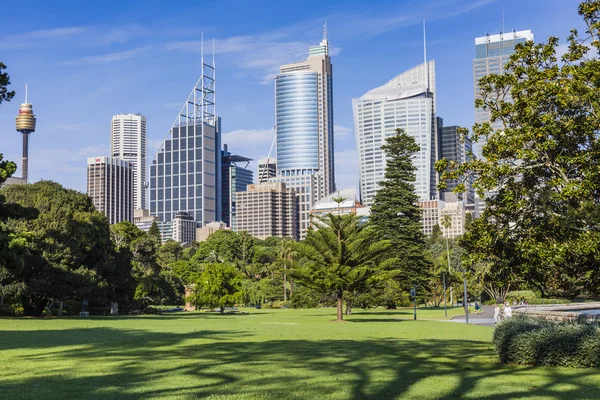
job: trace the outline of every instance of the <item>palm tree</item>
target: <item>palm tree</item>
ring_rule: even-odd
[[[288,239],[284,239],[278,244],[278,255],[284,267],[283,279],[284,281],[284,301],[287,301],[287,267],[291,265],[292,261],[297,257],[297,254],[294,247],[294,242]],[[292,284],[290,281],[290,298],[292,294]]]
[[[317,217],[316,229],[310,229],[304,242],[298,243],[296,248],[300,256],[304,258],[302,265],[292,271],[293,276],[300,280],[307,286],[312,287],[322,292],[335,295],[337,299],[337,321],[343,321],[343,315],[342,310],[344,293],[360,288],[371,277],[377,272],[383,254],[389,245],[389,241],[377,241],[369,225],[359,224],[359,218],[354,214],[339,216],[329,214],[324,217]]]

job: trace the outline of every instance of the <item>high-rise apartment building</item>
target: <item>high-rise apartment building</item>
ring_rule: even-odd
[[[499,74],[503,73],[505,65],[514,51],[516,45],[527,41],[534,40],[533,34],[530,30],[516,31],[510,32],[491,35],[487,34],[482,37],[475,38],[476,56],[473,62],[474,90],[475,99],[481,98],[481,89],[479,85],[479,80],[485,76],[492,74]],[[490,122],[490,112],[479,108],[475,108],[475,123]],[[486,143],[483,139],[475,144],[474,154],[478,158],[482,158],[482,146]],[[491,127],[499,130],[502,126],[500,121],[496,121]],[[504,99],[510,101],[510,96]]]
[[[91,198],[96,209],[106,215],[110,224],[115,224],[122,221],[133,222],[133,170],[128,162],[120,159],[109,157],[92,157],[87,159],[87,193]]]
[[[276,178],[277,163],[276,158],[267,158],[258,160],[258,183],[262,183],[267,182],[272,178]]]
[[[221,175],[222,179],[221,186],[222,190],[221,199],[221,209],[222,215],[220,220],[224,222],[235,231],[236,201],[236,193],[242,191],[246,190],[248,185],[253,184],[253,171],[247,167],[252,160],[246,157],[235,155],[228,151],[226,143],[221,153],[222,167]]]
[[[472,143],[469,137],[462,138],[458,132],[458,126],[444,126],[442,118],[437,117],[438,135],[438,158],[461,163],[465,163],[471,159],[472,149]],[[466,187],[466,191],[457,196],[453,191],[459,183],[458,179],[446,182],[447,188],[440,191],[440,200],[447,202],[464,201],[468,204],[474,204],[473,176],[469,176],[464,183]]]
[[[150,166],[150,212],[164,222],[171,222],[177,213],[183,211],[188,213],[194,220],[198,227],[221,218],[221,132],[220,119],[215,115],[214,90],[214,65],[202,64],[202,75],[192,90]]]
[[[196,223],[193,217],[186,212],[177,212],[174,217],[172,221],[172,239],[180,243],[193,243],[196,239]]]
[[[375,194],[380,188],[379,184],[384,178],[387,157],[381,147],[389,137],[394,136],[398,127],[414,138],[421,150],[412,158],[416,169],[415,191],[422,202],[437,198],[437,173],[434,167],[437,157],[437,131],[436,108],[435,61],[431,60],[402,73],[383,85],[368,92],[358,99],[353,99],[354,120],[359,160],[360,184],[360,200],[363,205],[372,206]]]
[[[269,182],[249,185],[246,191],[237,193],[237,228],[238,232],[245,231],[255,237],[262,239],[272,236],[282,237],[297,240],[297,199],[295,190],[286,188],[286,184],[282,182]]]
[[[118,158],[129,162],[132,167],[134,178],[134,209],[142,209],[146,208],[146,166],[147,148],[146,117],[140,114],[120,114],[112,117],[111,122],[111,128],[110,151],[112,157]]]
[[[303,238],[310,225],[310,210],[315,203],[335,190],[333,119],[333,102],[332,69],[327,38],[326,34],[318,46],[310,47],[308,60],[280,66],[280,72],[275,78],[276,127],[277,145],[277,181],[285,182],[287,187],[295,190],[298,196],[299,236]]]

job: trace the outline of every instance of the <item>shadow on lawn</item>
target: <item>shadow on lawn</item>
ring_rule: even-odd
[[[136,399],[171,397],[184,398],[205,398],[217,393],[225,399],[240,397],[248,399],[324,398],[330,396],[338,398],[365,399],[427,398],[432,399],[474,397],[471,393],[485,378],[491,390],[503,385],[501,393],[476,394],[479,399],[496,400],[519,397],[565,399],[600,398],[600,382],[595,388],[585,387],[580,381],[586,377],[598,375],[598,370],[578,370],[567,374],[564,370],[543,369],[549,383],[537,383],[528,378],[532,373],[532,368],[507,368],[489,361],[494,355],[488,343],[456,340],[412,340],[390,339],[344,340],[277,340],[258,342],[240,332],[201,330],[184,333],[168,333],[97,328],[56,331],[0,331],[0,349],[39,348],[49,353],[31,352],[18,358],[35,362],[56,359],[49,367],[32,378],[23,379],[18,373],[0,383],[0,389],[7,398],[35,398]],[[441,379],[424,395],[413,392],[415,385],[434,376]],[[83,366],[90,369],[88,377],[78,376],[59,364],[69,361],[73,368]],[[521,376],[530,388],[505,382],[502,378]],[[447,392],[440,392],[440,382],[451,382]],[[106,364],[106,371],[98,371],[94,367],[95,362]],[[53,348],[75,344],[78,348]],[[489,380],[496,380],[497,384],[490,384]]]

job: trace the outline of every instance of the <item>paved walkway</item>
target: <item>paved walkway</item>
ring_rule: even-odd
[[[475,314],[469,314],[469,324],[489,326],[495,326],[493,317],[494,313],[494,306],[487,306],[483,305],[483,312]],[[457,316],[452,318],[449,322],[465,323],[465,315]]]

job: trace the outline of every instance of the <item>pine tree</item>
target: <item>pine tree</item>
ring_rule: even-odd
[[[390,137],[382,147],[386,154],[387,163],[386,167],[385,178],[380,184],[381,188],[377,191],[371,210],[371,221],[380,240],[389,240],[391,244],[387,252],[388,257],[396,260],[396,265],[402,272],[398,276],[406,287],[416,282],[421,282],[426,276],[429,264],[426,255],[426,244],[421,222],[422,211],[418,203],[419,199],[415,192],[414,183],[416,179],[415,174],[416,167],[412,163],[412,156],[419,151],[419,147],[415,140],[401,129],[397,129],[395,136]]]
[[[161,233],[157,223],[154,221],[149,229],[148,234],[149,237],[155,239],[159,244],[161,241]]]

